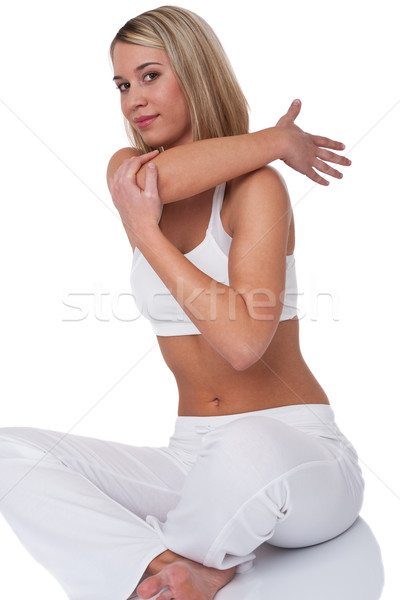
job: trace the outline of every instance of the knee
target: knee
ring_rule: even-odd
[[[31,454],[33,448],[36,452],[41,451],[39,445],[34,442],[38,430],[34,428],[24,427],[6,427],[4,428],[0,428],[0,458],[21,458]]]
[[[5,514],[10,511],[14,511],[20,499],[25,497],[28,493],[33,480],[31,475],[40,476],[41,469],[36,467],[43,466],[41,462],[45,452],[36,438],[39,430],[33,428],[23,427],[7,427],[5,428],[0,428],[0,513]]]
[[[20,430],[20,428],[12,427],[2,427],[0,430],[0,456],[4,451],[4,449],[13,443],[16,443],[18,439],[18,433]]]

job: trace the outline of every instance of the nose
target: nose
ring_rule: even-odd
[[[125,97],[127,110],[134,111],[138,109],[147,105],[147,100],[143,90],[140,86],[132,84],[127,91]]]

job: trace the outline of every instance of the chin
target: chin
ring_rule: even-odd
[[[153,135],[151,132],[140,132],[140,134],[144,143],[153,148],[159,148],[161,147],[165,149],[170,148],[181,145],[185,143],[189,143],[189,140],[186,140],[181,137],[176,138],[176,136],[168,137],[158,136],[154,131]]]
[[[157,136],[145,135],[141,135],[143,142],[147,145],[153,148],[157,148],[162,147],[167,143],[164,139],[158,138]]]

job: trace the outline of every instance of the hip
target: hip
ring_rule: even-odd
[[[194,464],[201,449],[210,433],[220,430],[222,435],[225,427],[233,422],[255,417],[261,420],[266,419],[275,419],[301,433],[316,440],[326,447],[332,455],[344,457],[346,462],[358,469],[358,456],[354,447],[346,436],[342,432],[336,423],[334,411],[329,404],[308,404],[289,405],[253,411],[248,411],[234,414],[201,416],[178,416],[175,425],[175,430],[169,441],[169,447],[170,451],[181,456],[187,464]],[[297,441],[299,436],[295,436]]]

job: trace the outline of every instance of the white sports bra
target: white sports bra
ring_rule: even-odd
[[[173,336],[197,334],[201,333],[186,314],[160,278],[153,269],[136,246],[133,254],[131,274],[130,278],[133,295],[138,309],[151,323],[154,333],[159,336]],[[225,190],[225,182],[216,187],[213,197],[212,211],[206,234],[202,242],[184,256],[198,268],[209,276],[222,284],[229,285],[228,266],[228,255],[232,239],[226,232],[223,227],[220,216]],[[297,315],[297,285],[294,254],[286,256],[286,281],[282,312],[279,321],[290,319]]]

